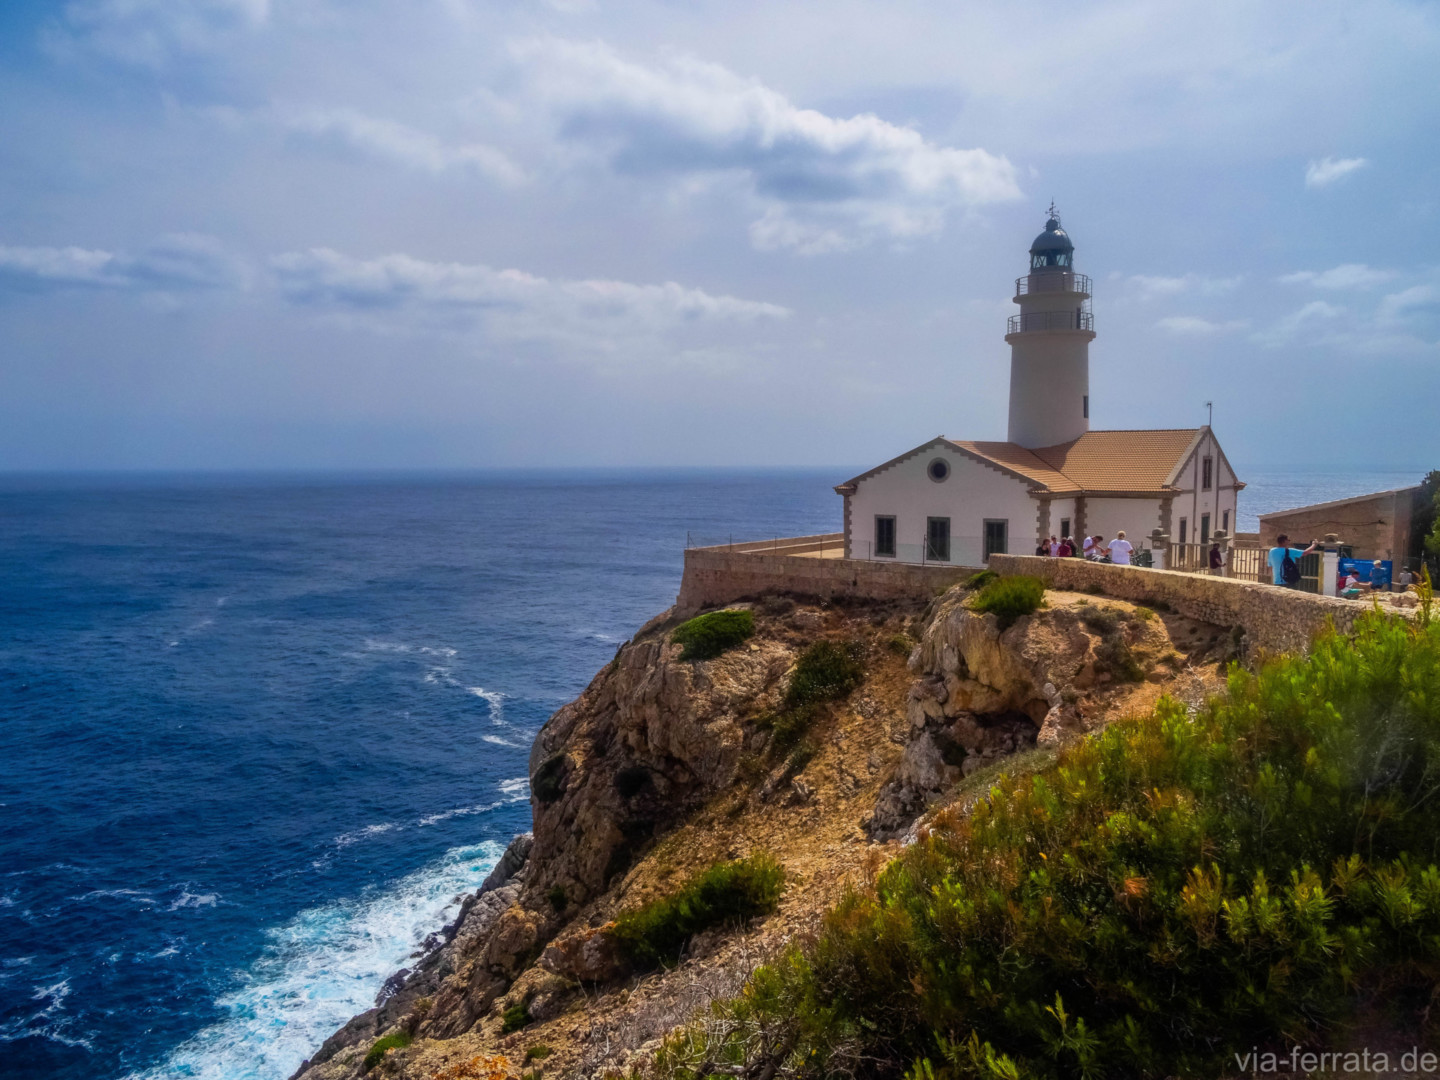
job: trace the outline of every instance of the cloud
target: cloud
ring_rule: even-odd
[[[137,255],[76,247],[24,247],[0,245],[0,286],[25,291],[53,291],[69,288],[81,288],[152,292],[187,291],[243,287],[245,277],[243,266],[211,238],[194,234],[178,234],[162,237]]]
[[[1377,311],[1377,322],[1384,324],[1392,324],[1402,321],[1418,310],[1433,307],[1440,306],[1440,286],[1432,284],[1419,284],[1387,296],[1381,302]]]
[[[1366,158],[1356,158],[1338,159],[1327,157],[1318,161],[1313,160],[1308,163],[1305,173],[1305,187],[1316,188],[1328,186],[1369,164]]]
[[[492,337],[514,340],[561,340],[590,349],[613,351],[637,337],[652,337],[702,324],[743,324],[787,318],[790,310],[777,305],[709,293],[670,282],[660,285],[640,285],[610,280],[553,280],[512,269],[497,270],[485,265],[431,262],[400,253],[359,261],[327,248],[279,255],[270,262],[281,293],[292,305],[349,312],[368,317],[373,327],[395,328],[394,318],[417,319],[428,325],[464,329],[481,322]]]
[[[1343,264],[1326,271],[1300,271],[1282,276],[1278,280],[1284,284],[1309,284],[1317,288],[1335,290],[1367,289],[1391,280],[1397,275],[1394,271],[1372,268],[1364,264]]]
[[[1193,316],[1171,316],[1159,320],[1156,324],[1157,328],[1172,334],[1182,336],[1208,336],[1232,332],[1243,329],[1249,325],[1248,320],[1236,320],[1224,322],[1216,322]]]
[[[1213,295],[1231,291],[1243,282],[1243,275],[1225,278],[1218,278],[1192,273],[1181,276],[1130,275],[1126,280],[1128,287],[1136,293],[1141,301],[1185,294]]]
[[[800,107],[757,80],[743,78],[718,65],[676,55],[653,68],[629,62],[605,45],[546,40],[518,43],[513,51],[528,79],[531,93],[554,121],[559,139],[596,157],[621,175],[738,178],[763,210],[749,232],[755,247],[822,254],[879,239],[905,240],[937,233],[950,210],[979,207],[1021,197],[1012,164],[983,149],[956,149],[938,145],[915,131],[867,114],[838,118]]]
[[[1259,343],[1272,347],[1282,345],[1301,337],[1323,336],[1328,333],[1327,325],[1345,313],[1345,309],[1323,301],[1312,301],[1279,320],[1272,326],[1253,335],[1253,339]]]
[[[46,40],[52,48],[62,52],[85,49],[137,66],[158,68],[174,55],[208,52],[235,35],[263,28],[271,20],[271,0],[73,0],[65,5],[62,22],[51,26]]]
[[[479,144],[448,144],[435,136],[399,123],[370,116],[352,109],[277,111],[274,118],[287,131],[319,140],[332,142],[421,171],[437,174],[452,169],[465,169],[504,184],[517,184],[524,180],[524,173],[506,154],[490,146]]]

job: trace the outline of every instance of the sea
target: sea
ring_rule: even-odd
[[[409,475],[0,475],[0,1075],[39,1080],[284,1080],[336,1027],[372,1004],[383,983],[483,880],[512,836],[529,828],[527,751],[541,724],[585,685],[639,626],[675,600],[685,544],[837,531],[841,504],[831,487],[861,469],[512,472]],[[1270,467],[1249,471],[1237,526],[1253,531],[1258,512],[1417,483],[1424,470],[1368,471]]]

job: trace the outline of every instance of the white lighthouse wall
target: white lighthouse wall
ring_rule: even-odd
[[[1089,429],[1084,400],[1088,393],[1088,353],[1089,335],[1072,332],[1033,331],[1012,336],[1012,348],[1008,430],[1010,441],[1026,447],[1052,446],[1077,438]]]
[[[966,566],[982,565],[985,520],[1007,520],[1008,552],[1023,554],[1033,553],[1036,542],[1038,502],[1029,492],[1029,484],[979,462],[957,450],[942,445],[927,449],[858,482],[850,499],[849,534],[851,558],[872,558],[876,515],[895,516],[898,561],[920,562],[929,517],[950,517],[951,563]],[[929,478],[928,465],[936,458],[943,458],[950,466],[950,477],[938,483]]]
[[[1136,547],[1147,546],[1150,533],[1161,526],[1161,500],[1157,498],[1086,498],[1086,534],[1101,535],[1108,542],[1122,530],[1127,533],[1127,539]]]

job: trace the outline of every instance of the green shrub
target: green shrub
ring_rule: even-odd
[[[365,1071],[369,1071],[379,1064],[389,1050],[408,1047],[414,1039],[410,1033],[402,1031],[382,1037],[374,1043],[363,1059],[363,1067]]]
[[[1156,614],[1154,610],[1148,607],[1142,606],[1137,606],[1134,610],[1135,617],[1142,621],[1151,621],[1156,618]]]
[[[639,968],[648,969],[676,962],[686,944],[697,933],[715,926],[742,922],[775,909],[784,887],[784,870],[770,855],[758,854],[746,859],[715,865],[694,877],[678,892],[620,913],[610,932],[630,960]]]
[[[890,651],[902,657],[908,657],[915,643],[907,634],[896,634],[887,639],[886,646]]]
[[[794,747],[808,731],[819,711],[818,705],[810,704],[787,709],[762,717],[757,722],[758,727],[772,732],[771,753],[776,754],[784,753]]]
[[[798,658],[784,701],[785,708],[790,708],[845,697],[859,685],[864,676],[863,647],[859,642],[838,643],[831,641],[819,641],[808,647]]]
[[[506,1034],[523,1029],[534,1021],[528,1010],[528,1000],[522,1000],[506,1008],[502,1014],[502,1033]]]
[[[948,811],[881,874],[872,892],[852,893],[827,915],[817,940],[756,971],[742,996],[715,1009],[737,1034],[720,1045],[688,1033],[667,1039],[659,1063],[674,1076],[704,1060],[746,1064],[756,1057],[743,1041],[761,1030],[794,1076],[865,1075],[957,1080],[1201,1077],[1236,1075],[1238,1054],[1344,1037],[1377,1000],[1398,1023],[1419,1023],[1419,1043],[1433,1046],[1440,1024],[1428,1011],[1440,958],[1440,625],[1424,627],[1369,613],[1358,621],[1355,637],[1321,636],[1308,657],[1276,658],[1253,675],[1232,667],[1226,693],[1195,712],[1167,697],[1147,717],[1122,721],[1062,752],[1055,763],[1028,777],[1000,776],[967,816]]]
[[[727,609],[698,616],[680,625],[672,632],[671,641],[683,645],[680,660],[702,660],[717,657],[726,650],[754,635],[754,621],[752,613],[747,610]]]
[[[792,777],[799,774],[818,754],[819,748],[814,742],[808,739],[801,739],[791,752],[786,763],[786,775]]]
[[[563,912],[568,905],[568,896],[566,891],[563,886],[557,884],[553,886],[547,891],[546,896],[554,911],[558,913]]]
[[[524,1064],[537,1060],[543,1060],[549,1057],[553,1053],[553,1049],[549,1046],[545,1044],[535,1044],[526,1049],[524,1057]]]
[[[1103,635],[1113,634],[1118,632],[1121,622],[1120,614],[1113,609],[1104,607],[1091,607],[1082,613],[1081,620],[1088,629]]]
[[[1042,606],[1045,589],[1042,579],[1025,576],[1017,576],[997,579],[986,584],[969,602],[970,609],[980,613],[992,613],[996,615],[1001,629],[1006,629],[1022,616],[1030,614]]]
[[[999,574],[992,570],[985,569],[979,571],[968,578],[965,583],[965,587],[972,590],[981,588],[999,579]]]

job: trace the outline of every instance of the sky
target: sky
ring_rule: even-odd
[[[0,27],[0,470],[873,465],[934,437],[1004,439],[1009,372],[1004,320],[1052,198],[1095,287],[1090,416],[1094,428],[1195,427],[1208,417],[1235,463],[1429,469],[1440,465],[1440,4],[1359,0],[1040,3],[523,0],[4,0]]]

